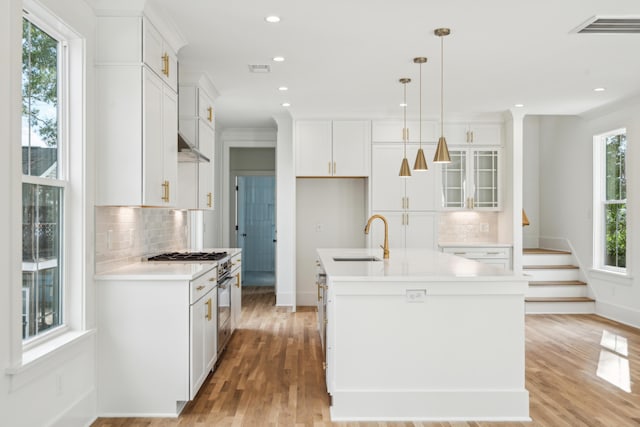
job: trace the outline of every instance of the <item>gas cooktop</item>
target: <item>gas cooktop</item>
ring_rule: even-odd
[[[227,252],[171,252],[167,253],[161,254],[155,256],[149,257],[146,261],[185,261],[189,262],[208,261],[215,261],[220,260],[228,256]]]

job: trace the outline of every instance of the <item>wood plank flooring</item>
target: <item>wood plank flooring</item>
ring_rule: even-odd
[[[531,423],[489,423],[485,422],[427,423],[330,423],[329,402],[324,384],[319,336],[316,330],[316,316],[314,308],[301,308],[294,314],[287,309],[274,307],[275,297],[270,289],[246,287],[243,291],[243,317],[241,327],[235,332],[217,369],[208,379],[195,400],[189,404],[178,419],[136,418],[100,418],[91,427],[197,427],[220,426],[279,426],[410,427],[517,427],[538,426],[561,427],[566,426],[611,427],[640,426],[640,331],[593,315],[531,315],[526,318],[526,386],[529,391]]]

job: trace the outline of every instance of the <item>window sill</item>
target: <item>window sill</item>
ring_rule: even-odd
[[[93,329],[84,331],[69,331],[35,346],[23,352],[21,363],[17,365],[6,368],[5,373],[10,376],[16,377],[41,365],[48,360],[53,358],[71,349],[76,345],[83,342],[89,338],[95,335],[96,331]]]
[[[596,268],[593,268],[589,270],[590,275],[600,280],[604,280],[610,282],[621,285],[630,286],[633,284],[633,277],[625,273],[617,272],[609,270]]]

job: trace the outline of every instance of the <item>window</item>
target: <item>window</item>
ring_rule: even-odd
[[[63,123],[63,106],[65,102],[62,89],[65,66],[64,43],[30,20],[24,17],[22,41],[22,296],[22,336],[24,341],[63,325],[64,256],[65,252],[63,233],[66,179],[63,158],[65,145]]]
[[[595,267],[625,273],[626,269],[626,230],[626,196],[627,192],[626,173],[626,154],[627,142],[625,129],[621,129],[594,137],[594,231],[594,259]]]

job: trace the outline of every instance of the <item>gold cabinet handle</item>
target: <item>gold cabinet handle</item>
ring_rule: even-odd
[[[210,282],[214,282],[216,281],[216,277],[212,277],[208,279]]]
[[[474,141],[474,132],[472,131],[470,131],[470,142],[473,143]]]
[[[206,287],[202,285],[199,286],[195,289],[198,291],[200,291]],[[210,280],[212,280],[211,278]]]
[[[236,276],[236,287],[239,288],[241,287],[240,277],[240,273],[237,273]]]
[[[206,316],[207,320],[211,321],[212,319],[212,301],[210,297],[206,302],[207,308],[207,314]]]
[[[208,121],[211,122],[212,122],[213,118],[213,110],[211,106],[210,105],[207,109],[208,113]]]
[[[210,192],[208,193],[207,194],[207,205],[208,207],[212,207],[212,193]]]
[[[169,77],[169,55],[166,53],[163,54],[162,59],[163,64],[162,73],[168,77]]]
[[[333,175],[336,175],[336,163],[334,160],[333,165]]]
[[[328,162],[328,174],[331,175],[331,162]]]
[[[165,202],[167,202],[167,204],[170,200],[170,185],[169,181],[164,180],[162,184],[163,190],[163,195],[161,199]]]
[[[320,283],[316,283],[317,287],[317,298],[318,302],[321,302],[322,299],[321,294],[321,287]]]

